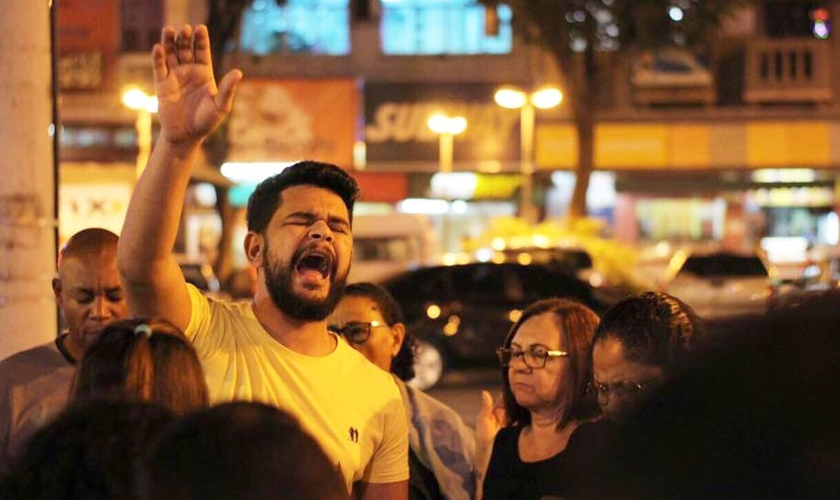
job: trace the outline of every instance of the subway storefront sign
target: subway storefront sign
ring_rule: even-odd
[[[465,132],[456,137],[453,154],[455,168],[474,170],[479,162],[496,165],[499,170],[517,170],[519,162],[519,112],[498,107],[493,100],[493,93],[498,86],[494,84],[440,84],[366,83],[365,88],[365,137],[368,167],[377,170],[436,170],[439,159],[438,136],[427,127],[427,119],[436,112],[443,112],[451,116],[463,116],[468,122]]]

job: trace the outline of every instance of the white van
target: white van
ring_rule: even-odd
[[[403,271],[423,266],[439,264],[441,259],[441,251],[435,229],[427,217],[420,215],[394,213],[385,215],[355,215],[353,221],[354,253],[348,283],[368,281],[380,283],[398,274]]]

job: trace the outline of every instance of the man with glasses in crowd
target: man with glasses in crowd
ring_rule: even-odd
[[[337,166],[311,161],[301,162],[262,182],[248,201],[245,255],[257,271],[257,290],[251,303],[214,302],[186,283],[172,255],[187,184],[203,140],[216,128],[231,109],[235,88],[242,75],[237,69],[230,72],[215,86],[206,26],[163,29],[162,41],[152,52],[161,131],[150,161],[136,187],[129,206],[119,250],[119,265],[129,302],[137,314],[161,316],[183,329],[201,357],[212,401],[254,400],[272,404],[297,416],[341,472],[348,490],[355,489],[362,500],[407,499],[407,472],[408,430],[399,391],[393,380],[328,330],[326,319],[340,298],[348,274],[352,249],[352,209],[359,192],[355,180]]]

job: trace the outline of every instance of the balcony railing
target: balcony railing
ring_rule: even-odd
[[[808,102],[824,103],[832,100],[832,92],[829,73],[832,62],[828,43],[824,41],[805,39],[783,39],[779,40],[756,40],[747,45],[745,76],[744,100],[749,103],[775,103]]]

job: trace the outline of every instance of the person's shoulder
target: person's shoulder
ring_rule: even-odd
[[[35,366],[45,364],[54,365],[58,361],[63,359],[59,351],[55,346],[55,342],[52,341],[47,343],[16,353],[0,361],[0,369],[6,369],[17,368],[25,366]]]
[[[405,387],[405,391],[407,395],[411,400],[412,406],[422,408],[426,410],[426,412],[449,418],[455,419],[459,422],[461,419],[460,415],[451,407],[420,389],[411,386],[401,381],[399,383]]]
[[[0,361],[0,385],[16,385],[28,379],[35,378],[57,369],[71,366],[63,357],[52,341],[47,343],[19,352]]]
[[[232,301],[205,295],[193,285],[187,284],[191,302],[191,316],[188,324],[184,331],[185,335],[195,344],[202,344],[208,342],[213,346],[222,339],[227,338],[231,335],[236,335],[246,330],[260,330],[259,323],[254,314],[251,301],[247,300]]]
[[[515,443],[519,436],[522,430],[522,426],[516,425],[508,425],[500,429],[496,435],[495,442],[502,444],[503,443],[508,443],[512,441]]]
[[[618,426],[613,420],[605,418],[585,422],[579,425],[574,431],[570,437],[567,447],[567,451],[572,454],[595,455],[602,453],[609,449],[617,436],[618,430]]]
[[[229,311],[234,314],[245,315],[252,315],[251,303],[251,299],[232,300],[225,298],[209,296],[193,285],[187,282],[186,286],[189,294],[194,305],[206,305],[209,309],[214,310],[220,309]]]
[[[336,362],[342,365],[341,372],[348,372],[353,374],[354,383],[364,384],[368,384],[367,387],[377,387],[377,390],[386,390],[399,396],[399,389],[396,382],[391,374],[383,370],[365,358],[363,354],[349,346],[343,339],[339,338],[336,349],[334,354]]]

